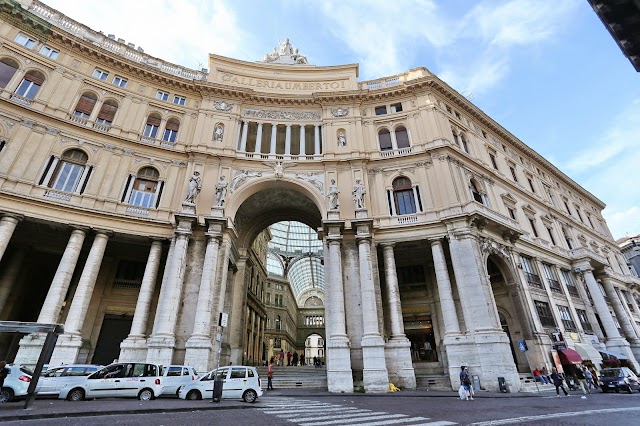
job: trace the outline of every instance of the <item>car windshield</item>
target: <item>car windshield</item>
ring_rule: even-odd
[[[20,371],[23,373],[30,375],[33,375],[33,372],[29,369],[25,367],[20,367]]]
[[[613,369],[611,370],[603,370],[602,372],[602,376],[605,377],[620,377],[623,375],[621,370],[617,369]]]

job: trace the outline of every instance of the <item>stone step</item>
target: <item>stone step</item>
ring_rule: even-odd
[[[418,390],[434,390],[447,391],[452,390],[450,381],[448,376],[442,375],[428,375],[416,374],[416,384]]]

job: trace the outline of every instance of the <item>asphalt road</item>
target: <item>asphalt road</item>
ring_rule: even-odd
[[[332,394],[283,396],[272,393],[264,396],[254,404],[241,403],[216,407],[209,401],[196,401],[192,402],[160,399],[143,403],[145,407],[160,411],[164,406],[169,410],[179,408],[181,403],[188,403],[181,412],[172,411],[147,413],[135,413],[133,407],[131,413],[112,415],[108,413],[128,407],[139,406],[140,401],[110,399],[72,403],[54,400],[48,402],[52,413],[61,404],[84,404],[94,412],[90,417],[77,412],[74,417],[12,421],[2,421],[3,425],[109,425],[210,425],[214,424],[235,425],[302,425],[307,426],[356,425],[379,426],[393,425],[406,426],[428,425],[432,426],[465,425],[483,426],[496,425],[596,425],[608,424],[623,425],[640,425],[640,394],[592,394],[583,399],[577,393],[569,397],[543,396],[533,396],[495,397],[478,395],[474,401],[461,401],[454,395],[426,396],[407,393],[403,395],[336,395]]]

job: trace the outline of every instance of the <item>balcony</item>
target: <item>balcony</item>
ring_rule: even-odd
[[[548,279],[550,290],[551,288],[551,291],[562,294],[563,293],[562,288],[560,284],[557,280],[553,279]]]
[[[567,288],[568,292],[571,296],[578,297],[579,297],[579,293],[576,286],[572,285],[567,285]]]
[[[570,257],[575,261],[585,260],[590,262],[593,267],[603,267],[608,266],[608,262],[605,257],[593,251],[586,247],[580,247],[569,251]]]
[[[536,274],[530,273],[528,272],[524,272],[526,280],[529,284],[529,285],[542,289],[543,287],[542,283],[539,276]]]
[[[412,153],[412,147],[408,147],[404,148],[400,148],[396,149],[386,150],[380,152],[381,157],[386,158],[388,157],[401,156],[407,155]]]
[[[29,106],[32,104],[32,100],[28,98],[18,95],[14,93],[14,94],[11,95],[10,99],[16,103],[17,103],[24,106]]]

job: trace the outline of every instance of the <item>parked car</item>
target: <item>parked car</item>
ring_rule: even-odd
[[[40,396],[54,395],[58,396],[59,392],[65,385],[78,383],[83,381],[85,377],[99,370],[103,366],[84,364],[70,364],[51,368],[43,372],[38,381],[36,388],[36,393]]]
[[[181,365],[171,365],[163,367],[162,371],[163,395],[173,395],[178,396],[178,390],[180,386],[185,385],[197,379],[198,375],[194,367]]]
[[[136,397],[141,400],[150,400],[162,394],[163,389],[161,372],[162,366],[154,364],[142,363],[113,363],[87,376],[77,383],[65,385],[60,391],[58,398],[73,401],[83,400],[89,398],[112,397]]]
[[[5,368],[9,370],[8,374],[0,391],[0,403],[10,402],[25,396],[32,378],[32,373],[28,368],[17,365],[6,365]]]
[[[634,389],[640,391],[640,381],[633,371],[626,367],[621,367],[617,368],[606,368],[600,371],[600,387],[604,393],[611,391],[619,392],[622,390],[632,393]]]
[[[227,367],[222,367],[209,372],[197,380],[194,381],[180,387],[178,395],[181,399],[197,400],[200,399],[211,399],[213,395],[214,377],[223,382],[222,393],[222,398],[230,399],[235,398],[239,399],[241,398],[246,402],[255,402],[258,397],[262,396],[263,392],[260,385],[260,379],[257,371],[255,367],[243,366],[231,366]]]

